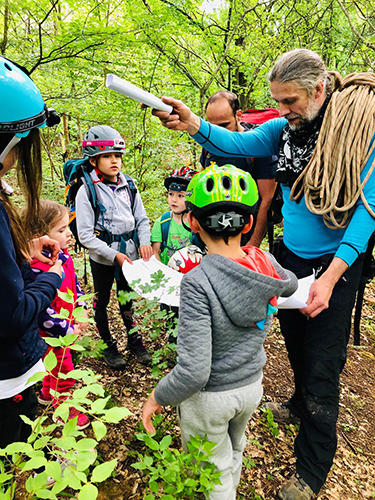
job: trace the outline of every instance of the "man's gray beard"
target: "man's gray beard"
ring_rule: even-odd
[[[307,109],[305,118],[300,118],[300,120],[298,124],[289,124],[291,130],[294,131],[301,130],[308,127],[313,120],[317,117],[322,106],[318,106],[313,100],[309,104],[308,109]]]

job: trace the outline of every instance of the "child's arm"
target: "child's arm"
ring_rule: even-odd
[[[152,248],[154,256],[155,256],[158,261],[161,261],[160,257],[161,243],[162,242],[157,242],[155,241],[151,243]]]
[[[115,259],[117,263],[118,263],[121,268],[123,264],[126,261],[131,264],[133,264],[133,263],[129,257],[125,254],[124,253],[118,252]]]
[[[75,329],[73,325],[68,322],[70,321],[60,318],[54,317],[57,313],[51,304],[50,306],[39,314],[38,319],[38,328],[50,336],[57,338],[60,336],[66,336],[64,335],[75,333]]]
[[[140,248],[141,258],[146,261],[148,261],[151,257],[153,254],[153,250],[151,246],[149,245],[142,245],[144,246],[140,246]]]
[[[140,196],[138,191],[135,197],[133,208],[133,214],[135,221],[135,227],[138,236],[141,256],[144,260],[148,261],[153,254],[152,249],[150,245],[150,224]]]

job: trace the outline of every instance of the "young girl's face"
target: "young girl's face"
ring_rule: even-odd
[[[177,191],[169,190],[168,193],[168,204],[170,208],[170,209],[173,213],[178,214],[182,213],[186,208],[185,203],[186,192],[184,191]]]
[[[67,213],[61,217],[62,218],[57,219],[52,228],[49,230],[48,235],[50,238],[56,240],[59,244],[61,249],[64,250],[67,248],[71,240],[72,233],[71,232],[68,225],[69,219],[69,214]]]
[[[98,161],[97,166],[102,175],[104,179],[114,182],[117,180],[117,176],[121,169],[122,154],[118,153],[106,153],[98,156]]]

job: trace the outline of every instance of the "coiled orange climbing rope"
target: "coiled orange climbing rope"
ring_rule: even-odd
[[[371,142],[375,132],[375,73],[360,73],[346,76],[343,80],[340,90],[333,93],[326,111],[313,155],[309,163],[293,185],[290,197],[294,201],[304,194],[307,208],[314,214],[322,215],[325,224],[331,228],[344,228],[349,224],[356,202],[361,198],[368,212],[375,218],[375,213],[368,203],[363,192],[364,187],[375,167],[375,160],[364,178],[361,182],[360,175],[375,147],[375,141]]]

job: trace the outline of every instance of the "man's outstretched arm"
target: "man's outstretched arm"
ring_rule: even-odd
[[[152,113],[159,118],[163,126],[169,129],[185,131],[192,135],[196,134],[199,130],[200,126],[200,118],[191,111],[189,107],[182,103],[182,101],[167,97],[162,97],[162,101],[172,106],[174,111],[170,114],[167,112],[153,109]]]

